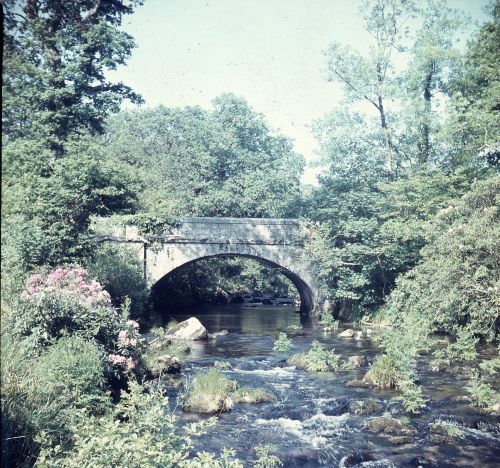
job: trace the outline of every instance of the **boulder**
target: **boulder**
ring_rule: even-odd
[[[354,332],[352,329],[348,329],[338,334],[338,337],[345,338],[351,338],[354,336]]]
[[[372,399],[368,399],[364,400],[360,400],[353,402],[351,402],[350,407],[351,412],[358,415],[368,415],[382,412],[384,408],[382,404]]]
[[[369,382],[362,380],[356,379],[355,379],[348,381],[346,384],[347,387],[356,388],[367,388],[372,387],[372,384]]]
[[[164,365],[163,373],[164,372],[168,374],[172,374],[179,373],[181,369],[180,361],[177,357],[168,355],[162,355],[157,358],[157,361]]]
[[[192,317],[182,322],[181,322],[168,330],[166,334],[167,339],[189,340],[193,341],[198,340],[204,340],[208,339],[208,334],[206,329],[196,317]]]
[[[360,341],[364,339],[364,335],[362,331],[359,331],[355,332],[354,336],[355,340]]]
[[[441,445],[449,444],[448,445],[456,443],[456,439],[459,439],[463,434],[463,430],[457,426],[437,422],[431,424],[429,433],[430,439],[433,443]]]
[[[400,436],[408,436],[413,435],[417,432],[414,427],[402,421],[395,418],[383,416],[369,420],[366,424],[368,431],[378,434],[383,434]]]
[[[365,356],[357,355],[353,355],[355,356],[350,356],[347,360],[348,366],[354,368],[358,368],[366,366],[368,362],[366,357]]]
[[[213,362],[213,367],[222,370],[230,370],[234,367],[229,362],[225,361],[217,361],[217,360]]]

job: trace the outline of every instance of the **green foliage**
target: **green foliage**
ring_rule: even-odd
[[[235,454],[235,450],[224,448],[222,452],[218,458],[214,453],[205,452],[197,453],[196,457],[186,462],[185,466],[187,466],[190,468],[203,468],[207,467],[222,468],[242,468],[244,466],[240,460],[234,458]]]
[[[413,316],[415,321],[429,322],[432,328],[457,333],[465,327],[476,335],[493,341],[496,334],[495,324],[499,318],[500,307],[498,291],[500,286],[500,274],[498,258],[500,233],[498,218],[498,209],[499,178],[495,176],[483,181],[476,182],[470,192],[463,196],[460,201],[439,212],[429,225],[427,232],[429,243],[422,251],[422,262],[407,274],[398,280],[398,286],[391,296],[389,306],[395,317],[395,322],[401,318]]]
[[[235,403],[258,403],[263,402],[275,400],[275,396],[271,393],[261,388],[246,387],[242,387],[237,389],[232,395],[231,397]]]
[[[399,370],[397,361],[390,355],[385,354],[378,357],[365,376],[365,379],[373,383],[375,387],[383,389],[396,388],[400,386],[404,377]]]
[[[281,352],[285,352],[291,349],[292,345],[292,340],[288,337],[286,333],[280,332],[277,339],[275,340],[273,349],[276,351]]]
[[[77,336],[62,338],[49,347],[45,353],[36,359],[31,342],[2,335],[2,459],[6,464],[16,459],[19,463],[31,461],[38,451],[38,445],[35,440],[38,433],[44,431],[50,434],[55,444],[66,444],[69,438],[68,429],[76,410],[85,410],[93,414],[100,414],[111,406],[104,375],[105,362],[102,351],[92,342]]]
[[[476,344],[478,343],[479,339],[474,336],[470,329],[461,327],[456,332],[456,340],[448,345],[444,350],[439,350],[434,353],[439,359],[447,363],[466,361],[474,361],[477,357]]]
[[[474,406],[488,412],[497,412],[500,404],[500,394],[480,376],[476,373],[475,377],[472,377],[465,388],[469,394],[473,406]]]
[[[186,426],[182,432],[176,428],[176,418],[170,413],[166,396],[154,386],[150,387],[147,392],[137,383],[130,381],[130,392],[122,392],[121,399],[112,411],[101,417],[89,416],[83,409],[77,413],[70,428],[73,442],[69,449],[53,442],[49,433],[45,432],[38,437],[42,447],[36,466],[43,467],[54,467],[58,466],[71,467],[89,466],[104,467],[115,466],[140,467],[158,467],[185,466],[187,457],[192,446],[192,435],[198,435],[216,422],[212,419],[207,421]]]
[[[326,313],[322,315],[319,323],[325,332],[330,332],[337,331],[339,326],[339,321],[334,319],[332,315],[328,313]]]
[[[100,132],[107,113],[118,110],[124,98],[138,103],[142,99],[125,85],[106,80],[107,70],[112,70],[125,63],[134,45],[132,37],[119,29],[123,15],[132,13],[135,7],[143,2],[137,0],[127,3],[95,3],[89,0],[75,2],[42,0],[38,2],[25,1],[17,2],[5,2],[3,9],[6,18],[3,80],[3,132],[10,138],[33,137],[46,139],[50,147],[58,154],[62,153],[64,143],[71,134],[80,133],[85,131]]]
[[[124,164],[116,160],[106,159],[101,148],[88,138],[67,142],[65,156],[54,161],[48,151],[40,143],[22,140],[13,141],[4,147],[3,169],[3,180],[9,189],[4,191],[2,223],[4,228],[16,233],[11,242],[14,253],[28,267],[45,263],[54,265],[79,259],[91,253],[95,244],[91,241],[92,232],[90,228],[92,216],[107,216],[116,212],[128,212],[136,206],[136,175]]]
[[[216,413],[230,411],[232,407],[232,401],[229,397],[230,393],[236,389],[236,383],[230,380],[218,369],[212,368],[204,372],[199,372],[193,375],[192,381],[187,383],[184,398],[184,410],[206,413]]]
[[[500,371],[500,356],[497,355],[494,359],[486,360],[481,363],[480,364],[480,368],[486,373],[492,375],[498,374]]]
[[[416,414],[420,413],[422,408],[426,407],[426,399],[422,395],[422,388],[411,381],[405,381],[400,384],[401,394],[400,396],[396,397],[396,400],[400,400],[403,404],[403,408],[409,413]]]
[[[63,337],[48,349],[37,361],[37,365],[32,371],[32,378],[37,381],[42,393],[39,398],[45,399],[57,394],[63,406],[68,407],[84,408],[91,413],[97,413],[105,407],[109,399],[105,394],[106,388],[106,381],[104,374],[106,367],[104,352],[93,342],[76,335]]]
[[[338,370],[340,366],[340,356],[336,354],[334,349],[329,350],[325,349],[324,345],[315,340],[312,343],[310,350],[306,353],[298,353],[291,356],[288,360],[288,364],[304,369],[310,372],[330,372]]]
[[[87,267],[90,275],[95,277],[103,286],[103,287],[110,295],[114,306],[119,307],[128,298],[131,300],[130,309],[131,318],[146,320],[147,316],[146,312],[149,290],[147,283],[144,277],[143,267],[136,253],[124,246],[111,244],[103,244],[98,247]]]
[[[112,158],[118,158],[134,165],[146,184],[141,196],[141,205],[144,212],[175,215],[216,216],[283,217],[295,214],[299,200],[299,180],[303,167],[303,159],[293,151],[292,143],[285,137],[273,134],[261,115],[252,110],[245,100],[230,94],[225,94],[213,100],[213,111],[205,111],[197,107],[188,107],[184,109],[171,109],[161,106],[153,109],[122,113],[110,122],[107,131],[107,150]]]
[[[257,468],[275,468],[279,467],[284,466],[280,459],[274,455],[270,455],[270,452],[273,446],[269,445],[260,445],[255,447],[255,451],[258,457],[258,459],[253,462],[253,466]]]
[[[485,23],[469,42],[467,50],[460,63],[460,72],[455,74],[450,87],[452,92],[451,108],[445,128],[447,140],[456,148],[453,153],[453,164],[479,163],[478,158],[492,165],[499,165],[499,146],[500,124],[498,102],[498,96],[500,85],[500,63],[498,59],[498,44],[500,40],[500,6],[498,0],[494,0],[490,3],[491,9],[491,18]]]

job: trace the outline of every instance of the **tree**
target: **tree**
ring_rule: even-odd
[[[411,13],[406,0],[377,0],[373,2],[365,1],[359,11],[367,12],[363,14],[364,27],[375,42],[370,49],[370,57],[365,57],[350,47],[335,43],[331,45],[327,52],[328,62],[328,80],[333,81],[338,81],[344,85],[348,101],[365,101],[373,106],[378,114],[385,145],[385,161],[387,174],[390,179],[394,174],[394,145],[387,114],[386,101],[393,96],[395,88],[395,77],[393,61],[393,54],[399,50],[401,38],[404,32],[403,25]]]
[[[110,158],[118,158],[134,166],[148,182],[141,196],[141,210],[168,215],[278,217],[293,216],[298,211],[300,196],[300,177],[303,167],[303,158],[295,153],[290,140],[271,131],[262,116],[251,109],[244,100],[232,95],[223,95],[214,100],[214,109],[210,112],[197,107],[188,107],[184,109],[171,109],[161,106],[154,109],[122,113],[110,122],[105,138],[106,150]]]
[[[500,128],[500,106],[498,98],[500,91],[500,2],[497,0],[491,3],[491,19],[485,23],[469,43],[468,48],[450,84],[451,94],[451,110],[446,125],[446,135],[454,149],[452,164],[455,166],[459,164],[470,163],[477,164],[481,162],[478,156],[483,158],[492,165],[497,165],[500,158],[500,146],[499,142]]]
[[[104,119],[109,112],[118,110],[123,98],[139,103],[142,99],[128,87],[120,83],[112,83],[106,79],[105,72],[125,63],[134,45],[132,37],[119,29],[123,15],[132,13],[135,7],[141,4],[143,0],[84,0],[75,2],[62,0],[9,0],[2,3],[5,20],[4,36],[3,89],[3,122],[4,133],[9,139],[22,137],[43,138],[57,157],[64,152],[65,143],[72,134],[86,132],[101,133]]]
[[[463,27],[466,20],[460,12],[450,9],[447,5],[445,0],[428,0],[417,7],[421,24],[416,32],[413,45],[410,50],[411,58],[403,79],[406,93],[408,98],[404,99],[405,107],[411,111],[410,122],[406,127],[416,144],[417,154],[416,161],[422,164],[436,159],[436,137],[439,127],[435,101],[443,100],[449,91],[449,76],[454,68],[460,63],[461,55],[455,45],[457,39],[456,34]]]
[[[5,147],[3,159],[2,227],[12,235],[2,238],[7,248],[2,253],[3,260],[12,253],[16,259],[21,255],[27,268],[46,263],[54,265],[77,259],[92,252],[90,241],[91,216],[108,216],[116,212],[129,212],[135,208],[138,187],[136,177],[127,166],[117,160],[105,159],[101,148],[87,137],[78,140],[66,142],[66,155],[52,163],[49,177],[47,167],[52,154],[43,144],[24,140],[16,140]],[[40,249],[15,253],[9,248],[19,246],[22,250],[29,244],[37,244]]]
[[[500,188],[498,175],[485,180],[476,182],[469,193],[456,202],[441,210],[437,214],[428,224],[426,235],[428,243],[422,251],[422,262],[403,276],[398,279],[397,287],[391,295],[388,306],[396,321],[403,316],[412,316],[414,321],[430,321],[434,329],[456,333],[464,327],[473,333],[492,341],[497,338],[500,313],[499,295],[500,279],[499,258],[500,244],[498,197]]]

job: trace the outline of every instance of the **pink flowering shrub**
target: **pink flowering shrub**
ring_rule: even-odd
[[[94,339],[108,355],[108,364],[118,370],[135,370],[139,365],[143,348],[143,341],[139,333],[139,324],[133,320],[127,320],[128,309],[126,307],[119,313],[113,306],[109,295],[99,282],[91,280],[83,268],[64,268],[60,267],[50,272],[33,274],[28,279],[26,289],[21,296],[20,312],[16,315],[15,331],[22,336],[31,336],[41,348],[49,343],[51,339],[57,339],[62,336],[77,334],[86,338]]]

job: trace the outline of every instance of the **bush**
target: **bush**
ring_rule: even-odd
[[[272,447],[271,445],[261,445],[255,447],[255,451],[259,458],[253,462],[254,467],[259,468],[277,468],[283,466],[283,464],[280,459],[276,456],[270,455],[270,451]]]
[[[416,385],[413,381],[406,381],[400,384],[401,390],[401,395],[395,398],[401,401],[405,410],[406,411],[413,414],[417,414],[420,413],[421,409],[426,406],[426,399],[422,395],[422,391],[421,387]]]
[[[311,348],[307,353],[298,353],[294,355],[288,360],[288,364],[301,368],[311,372],[327,372],[336,371],[340,365],[340,356],[335,354],[334,349],[330,350],[326,350],[324,346],[317,341],[313,341]]]
[[[17,460],[20,464],[36,456],[38,447],[35,441],[35,435],[41,431],[50,432],[53,443],[64,444],[68,438],[68,426],[76,410],[84,408],[90,413],[101,413],[110,407],[110,398],[106,388],[106,382],[103,370],[105,364],[103,353],[94,343],[78,336],[63,337],[38,358],[34,357],[32,343],[27,341],[14,341],[8,337],[2,336],[2,457],[4,461]]]
[[[337,330],[339,326],[339,321],[334,319],[334,318],[331,314],[327,313],[326,313],[321,316],[321,319],[319,323],[325,332],[332,332]]]
[[[192,446],[191,436],[198,435],[209,426],[215,424],[214,420],[202,423],[192,424],[180,430],[176,429],[176,418],[169,411],[168,400],[162,392],[155,387],[149,387],[147,392],[136,382],[130,381],[130,392],[122,392],[121,399],[112,411],[101,417],[90,416],[83,410],[78,412],[70,429],[73,442],[73,447],[66,447],[54,444],[47,432],[40,434],[39,441],[43,446],[36,466],[53,467],[79,468],[83,466],[105,467],[114,466],[121,466],[130,468],[183,466],[187,465],[186,459]]]
[[[233,402],[229,396],[231,392],[236,390],[236,383],[230,380],[217,369],[212,368],[204,372],[199,372],[194,375],[192,380],[187,386],[184,401],[184,410],[206,413],[213,413],[226,412],[231,410]]]
[[[394,358],[386,354],[385,354],[378,357],[365,376],[365,379],[371,382],[375,387],[383,389],[395,388],[399,387],[402,381],[405,380],[406,375],[402,374]]]
[[[87,272],[81,268],[58,268],[50,272],[30,275],[26,289],[21,296],[21,301],[17,304],[15,312],[12,316],[12,331],[14,336],[28,337],[40,353],[52,341],[67,335],[77,335],[101,345],[108,355],[109,361],[118,372],[134,369],[138,367],[142,351],[142,341],[138,332],[139,327],[137,322],[128,319],[129,301],[125,301],[120,314],[112,305],[109,295],[98,282],[89,280]]]
[[[275,340],[273,349],[276,351],[281,352],[285,352],[289,350],[292,346],[292,340],[288,338],[287,334],[283,332],[280,332],[277,339]]]
[[[444,350],[437,350],[434,354],[438,359],[448,364],[461,361],[474,361],[477,356],[476,345],[479,341],[470,330],[464,327],[459,327],[456,332],[456,340],[448,345]]]
[[[470,380],[466,389],[470,396],[473,406],[480,408],[488,412],[499,412],[500,408],[500,395],[492,386],[487,383],[477,374]]]
[[[149,289],[146,281],[144,277],[143,267],[136,253],[122,245],[107,244],[100,245],[88,265],[89,274],[97,279],[106,291],[110,294],[112,302],[115,307],[120,307],[127,297],[130,299],[130,315],[135,319],[147,317],[146,311],[149,293]]]
[[[397,287],[390,296],[389,305],[394,317],[394,323],[408,316],[429,323],[431,329],[455,334],[466,328],[489,341],[494,341],[497,334],[498,319],[500,308],[499,296],[500,272],[498,254],[500,250],[500,231],[498,198],[500,183],[500,177],[494,176],[487,180],[475,183],[470,191],[456,203],[441,211],[426,227],[427,246],[422,250],[422,262],[397,281]]]

